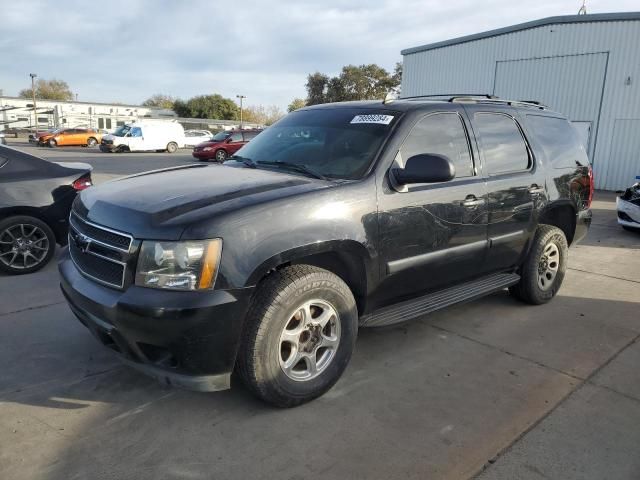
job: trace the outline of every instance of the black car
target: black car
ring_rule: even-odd
[[[84,191],[75,202],[71,218],[70,244],[59,265],[62,289],[74,313],[102,343],[119,352],[125,362],[169,384],[205,391],[226,389],[235,370],[254,393],[276,406],[294,406],[323,394],[339,379],[351,356],[359,327],[390,325],[506,288],[517,298],[534,305],[548,302],[561,286],[567,265],[567,247],[584,237],[590,223],[593,180],[587,156],[573,127],[563,116],[537,104],[488,98],[456,97],[445,99],[413,99],[318,105],[295,111],[266,130],[222,166],[192,165],[142,174]]]
[[[83,163],[53,163],[9,147],[0,146],[0,271],[12,274],[24,274],[36,271],[45,266],[55,253],[55,243],[66,245],[69,213],[77,193],[91,185],[91,166]]]

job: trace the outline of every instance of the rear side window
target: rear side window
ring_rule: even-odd
[[[558,169],[565,168],[574,168],[578,165],[588,165],[588,160],[582,142],[575,128],[565,119],[535,115],[527,115],[527,121],[536,140],[541,145],[546,157],[551,163],[553,167]]]
[[[490,175],[528,170],[531,166],[531,162],[525,141],[518,125],[514,119],[508,115],[496,113],[478,113],[474,115],[475,125],[484,156],[485,167]]]
[[[230,138],[230,142],[242,142],[243,140],[243,138],[242,133],[238,132],[234,133],[233,133]]]
[[[248,141],[247,142],[251,140],[257,136],[258,132],[243,132],[244,137],[244,141]]]
[[[423,118],[414,126],[401,148],[400,152],[404,162],[414,155],[425,154],[437,154],[446,156],[454,163],[457,178],[474,176],[473,167],[466,134],[461,117],[456,113],[436,113]]]

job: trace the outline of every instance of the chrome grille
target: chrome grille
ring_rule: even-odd
[[[131,236],[124,233],[115,231],[89,222],[81,218],[73,212],[70,217],[69,240],[69,250],[71,258],[78,270],[84,275],[101,284],[122,289],[125,283],[126,267],[126,257],[130,250],[133,240]]]

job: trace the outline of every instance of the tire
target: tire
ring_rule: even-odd
[[[167,146],[166,151],[171,154],[176,152],[178,148],[178,145],[174,142],[170,142]]]
[[[87,147],[93,148],[94,147],[98,144],[97,140],[95,138],[91,137],[87,139]]]
[[[537,305],[546,303],[552,299],[561,287],[565,275],[568,256],[568,245],[565,235],[559,228],[548,225],[540,225],[537,230],[527,257],[521,269],[521,281],[509,289],[511,294],[526,303]]]
[[[57,143],[55,139],[49,139],[47,143],[49,147],[54,148],[57,146]]]
[[[28,274],[41,269],[50,261],[54,254],[56,241],[54,233],[48,225],[35,217],[27,216],[13,216],[0,221],[0,271],[11,274]]]
[[[124,153],[130,150],[129,149],[126,145],[120,145],[115,149],[115,153]]]
[[[248,312],[243,336],[238,356],[237,371],[247,387],[256,395],[266,402],[279,407],[294,407],[318,397],[330,389],[339,379],[346,367],[352,354],[357,336],[358,316],[355,300],[349,288],[340,278],[328,271],[308,265],[294,265],[273,273],[260,284]],[[306,319],[326,322],[324,328],[320,327],[321,323],[307,323]],[[316,366],[315,374],[309,362]],[[290,342],[296,342],[297,348]]]
[[[215,159],[216,161],[221,163],[225,161],[227,157],[227,153],[225,150],[221,149],[220,149],[215,152]]]

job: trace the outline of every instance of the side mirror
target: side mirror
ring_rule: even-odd
[[[451,181],[455,176],[455,167],[447,156],[436,154],[421,154],[410,157],[407,161],[404,168],[394,168],[390,171],[396,182],[401,185],[420,183],[437,183]]]

